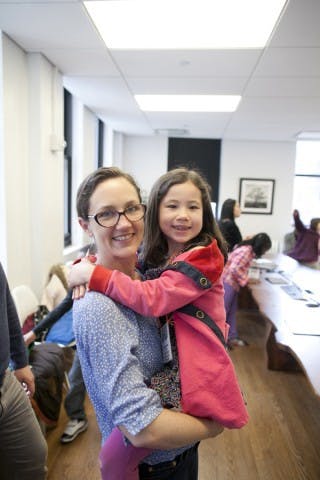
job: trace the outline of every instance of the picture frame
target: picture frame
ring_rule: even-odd
[[[239,202],[241,210],[243,214],[263,214],[270,215],[273,211],[273,204],[275,185],[275,179],[246,178],[240,178],[239,197]]]

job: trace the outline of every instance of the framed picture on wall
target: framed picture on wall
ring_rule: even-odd
[[[239,199],[239,203],[243,214],[272,214],[275,183],[275,179],[240,178]]]

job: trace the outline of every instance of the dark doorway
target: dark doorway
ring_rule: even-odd
[[[217,203],[219,195],[220,161],[221,143],[220,139],[169,138],[168,151],[168,170],[183,166],[196,169],[202,173],[211,187],[211,200]]]

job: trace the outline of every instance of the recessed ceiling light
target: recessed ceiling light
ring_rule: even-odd
[[[109,49],[218,49],[263,48],[266,44],[285,5],[287,0],[151,0],[109,0],[105,1],[85,1],[84,5]]]
[[[237,95],[135,95],[135,98],[141,110],[146,111],[150,111],[183,112],[232,112],[236,110],[241,99],[241,96]]]

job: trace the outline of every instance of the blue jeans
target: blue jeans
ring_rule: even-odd
[[[139,480],[198,480],[198,443],[184,452],[172,461],[164,462],[154,465],[140,464],[139,469]]]
[[[7,371],[1,388],[0,409],[0,476],[2,480],[45,480],[47,471],[46,465],[47,455],[47,444],[34,413],[30,401],[22,387],[12,372]]]
[[[86,416],[84,407],[84,403],[86,392],[85,384],[83,379],[81,367],[77,351],[75,351],[74,357],[73,361],[72,366],[68,374],[70,384],[70,388],[65,398],[64,405],[67,414],[70,419],[77,419],[82,420],[86,419]]]

